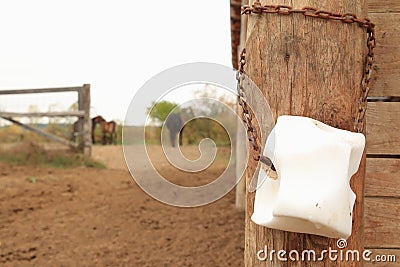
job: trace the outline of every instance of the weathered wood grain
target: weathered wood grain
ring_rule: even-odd
[[[385,154],[400,155],[400,102],[372,102],[368,104],[367,119],[367,154]]]
[[[400,13],[370,13],[369,17],[376,25],[376,33],[377,45],[375,49],[375,69],[373,73],[373,85],[370,94],[372,96],[400,96],[400,17]],[[400,1],[397,0],[396,2],[400,7]]]
[[[51,117],[73,117],[77,116],[78,117],[83,117],[85,112],[81,111],[66,111],[64,112],[0,112],[0,116],[5,117],[44,117],[42,116]]]
[[[398,0],[369,0],[368,3],[369,13],[377,13],[396,12],[400,12],[400,1]]]
[[[376,55],[375,60],[375,69],[373,76],[374,84],[370,93],[371,96],[400,96],[400,77],[398,74],[400,70],[400,0],[384,0],[382,1],[374,0],[369,2],[369,12],[368,16],[376,25],[376,30],[377,46],[375,50]],[[233,39],[238,39],[239,33],[235,32]],[[234,51],[237,46],[232,44]],[[296,7],[302,7],[296,3],[295,3]],[[236,60],[234,65],[236,67]],[[318,8],[320,5],[316,5]]]
[[[369,257],[371,261],[365,263],[365,267],[379,267],[377,266],[386,267],[398,267],[400,262],[400,249],[373,249],[366,248],[369,249],[373,254]],[[386,257],[386,261],[382,263],[382,259],[384,255]],[[389,258],[392,258],[394,255],[395,259],[390,261],[389,262]],[[376,256],[380,256],[377,259]]]
[[[367,158],[366,171],[365,196],[394,197],[400,197],[400,159],[376,158]]]
[[[365,197],[365,247],[371,247],[400,248],[400,198]]]
[[[299,14],[291,16],[279,16],[275,14],[250,15],[248,24],[247,45],[247,59],[246,70],[251,79],[257,84],[265,95],[275,116],[286,114],[309,116],[340,128],[352,130],[357,107],[356,103],[360,92],[360,83],[365,42],[365,35],[362,29],[355,25],[348,25],[319,19],[307,18]],[[278,250],[283,249],[287,251],[294,249],[301,251],[305,249],[319,249],[335,246],[336,240],[311,235],[291,233],[269,229],[255,225],[250,219],[254,203],[254,194],[247,192],[245,248],[245,266],[266,266],[264,262],[257,261],[256,252],[265,245],[272,249]],[[357,175],[351,180],[352,187],[358,196],[354,212],[353,235],[348,241],[348,249],[363,249],[363,199],[365,168],[365,158]],[[362,16],[366,15],[366,1],[323,1],[313,0],[291,1],[274,0],[267,3],[293,5],[297,8],[305,6],[313,6],[325,10],[334,10],[340,12],[353,12]],[[363,263],[324,262],[282,262],[275,261],[268,262],[267,266],[361,266]],[[247,180],[255,166],[251,164],[248,169]]]
[[[246,203],[246,182],[244,177],[245,175],[240,165],[241,164],[236,164],[236,178],[240,180],[236,187],[236,192],[235,205],[237,210],[241,211],[245,211]],[[247,23],[248,19],[247,16],[242,16],[241,22],[240,39],[240,43],[237,49],[237,57],[238,59],[243,48],[242,46],[245,44],[247,32]],[[246,140],[242,140],[241,138],[237,138],[236,143],[237,147],[236,154],[236,158],[237,162],[247,161],[247,155],[246,151],[239,149],[244,147]],[[237,120],[237,136],[245,136],[245,128],[239,127],[239,123],[241,123],[241,119],[239,117]],[[247,4],[249,2],[246,0],[242,0],[241,3],[242,6]],[[241,112],[241,106],[237,106],[239,115]]]
[[[89,157],[91,156],[91,150],[92,142],[91,131],[90,106],[91,101],[90,88],[90,84],[84,84],[82,88],[78,91],[79,100],[78,101],[78,106],[79,110],[83,112],[84,116],[80,119],[80,123],[82,124],[83,138],[80,139],[80,145],[79,145],[82,151],[84,156]]]
[[[16,89],[6,90],[0,89],[0,95],[4,94],[23,94],[42,93],[46,93],[65,92],[71,92],[80,90],[83,87],[61,87],[59,88],[50,88],[30,89]]]

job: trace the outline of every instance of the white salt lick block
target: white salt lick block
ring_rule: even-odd
[[[254,212],[251,218],[254,223],[271,228],[294,232],[315,234],[332,238],[346,238],[351,235],[352,227],[352,211],[356,197],[349,184],[352,175],[357,172],[362,157],[365,144],[365,138],[363,134],[334,128],[310,118],[297,116],[281,116],[269,137],[265,146],[264,154],[272,159],[277,173],[261,169],[258,178],[259,185],[255,197]]]

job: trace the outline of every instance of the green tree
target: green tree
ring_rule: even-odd
[[[152,119],[158,122],[164,122],[169,114],[177,107],[177,104],[172,102],[166,101],[159,101],[161,102],[151,104],[151,107],[148,107],[147,112]]]

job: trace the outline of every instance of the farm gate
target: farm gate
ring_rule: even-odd
[[[86,156],[90,156],[92,143],[91,136],[90,104],[90,84],[85,84],[82,86],[72,87],[52,88],[30,89],[6,90],[0,90],[0,95],[8,95],[31,94],[49,93],[72,92],[77,92],[78,96],[78,111],[47,112],[0,112],[0,117],[25,129],[33,132],[51,140],[81,151]],[[50,133],[44,131],[31,125],[25,124],[15,118],[21,118],[23,117],[78,117],[78,123],[77,128],[81,137],[78,144]]]

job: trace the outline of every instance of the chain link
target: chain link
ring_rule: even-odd
[[[301,14],[307,17],[338,21],[347,24],[356,24],[366,30],[367,39],[366,43],[368,52],[365,58],[363,73],[361,84],[361,92],[358,101],[356,118],[354,124],[354,131],[361,133],[364,132],[365,118],[367,107],[367,99],[370,89],[370,82],[373,69],[374,55],[374,50],[376,43],[374,25],[368,18],[359,19],[354,13],[336,13],[323,10],[319,10],[313,7],[306,6],[301,9],[294,9],[293,7],[285,5],[261,5],[260,1],[255,1],[252,6],[246,5],[242,7],[242,15],[257,14],[265,13],[282,15]],[[253,116],[248,106],[243,84],[245,77],[244,67],[246,63],[246,49],[243,49],[240,55],[239,64],[239,69],[236,74],[238,95],[238,102],[242,109],[242,119],[247,127],[248,138],[253,148],[253,160],[260,161],[274,169],[270,159],[262,155],[261,148],[257,141],[259,139],[257,131],[252,122]]]
[[[259,161],[261,153],[260,148],[257,142],[258,136],[257,131],[252,122],[253,117],[251,112],[248,107],[247,102],[246,96],[244,90],[243,83],[245,78],[244,71],[246,51],[244,48],[240,55],[239,62],[239,69],[236,73],[237,84],[238,98],[238,102],[242,109],[242,121],[246,124],[247,128],[248,140],[250,141],[254,151],[257,153],[251,155],[253,155],[254,160]]]

